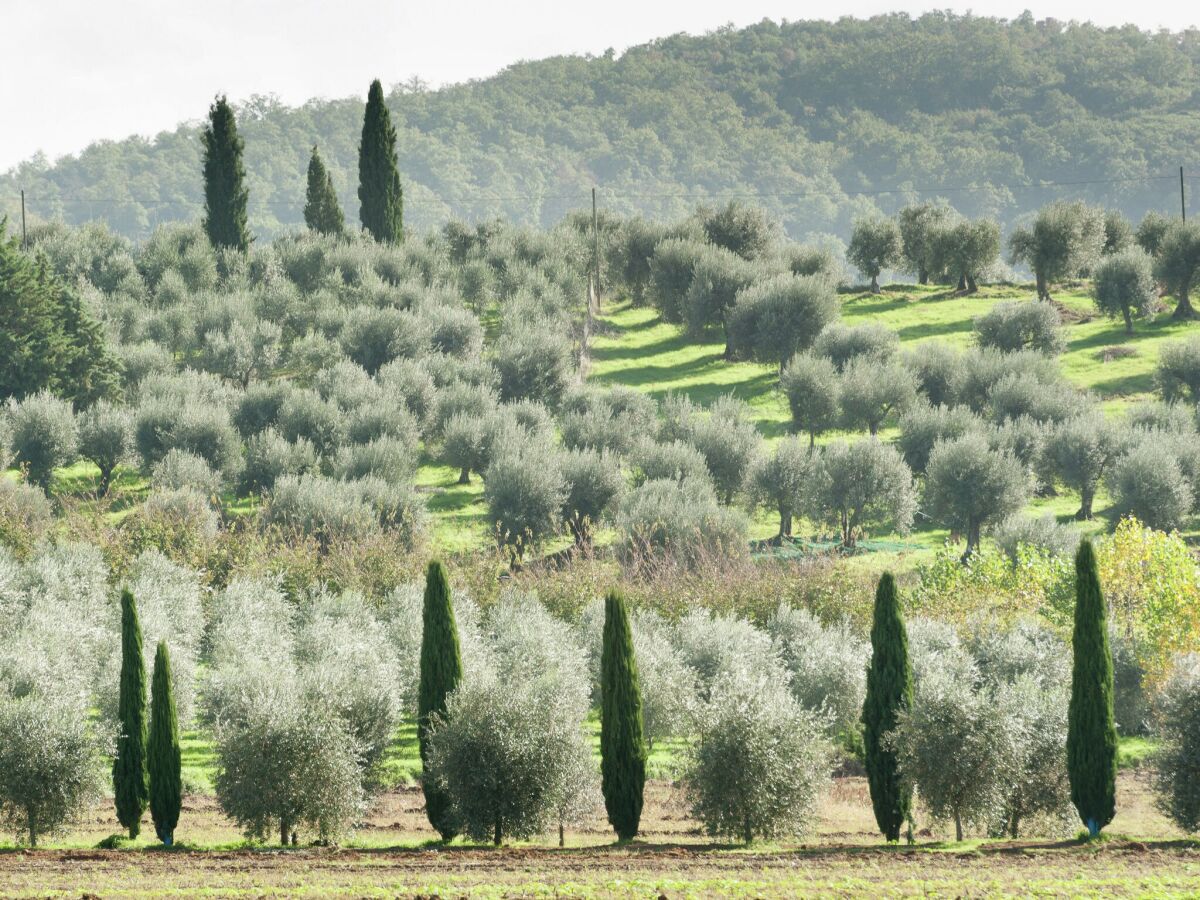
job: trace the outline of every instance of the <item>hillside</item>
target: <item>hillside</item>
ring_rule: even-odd
[[[677,218],[700,201],[752,196],[779,218],[793,237],[830,232],[845,239],[852,217],[875,206],[888,213],[920,196],[943,195],[968,215],[992,215],[1007,224],[1059,195],[1088,198],[1137,218],[1149,209],[1178,209],[1178,165],[1200,167],[1200,32],[1156,33],[1020,18],[1010,21],[938,13],[912,19],[904,15],[826,22],[761,23],[746,29],[664,38],[615,56],[561,57],[514,65],[492,78],[433,91],[399,86],[387,98],[396,122],[408,221],[420,229],[456,217],[476,220],[498,215],[519,223],[547,225],[585,203],[594,184],[606,209]],[[59,218],[75,223],[101,218],[126,236],[143,237],[161,221],[194,220],[200,215],[199,143],[194,121],[153,137],[94,144],[76,157],[31,160],[0,177],[0,214],[17,214],[22,187],[33,219]],[[240,107],[251,198],[251,226],[263,240],[300,223],[305,165],[313,142],[320,145],[350,219],[356,218],[355,159],[362,109],[361,99],[315,100],[295,109],[260,96]]]

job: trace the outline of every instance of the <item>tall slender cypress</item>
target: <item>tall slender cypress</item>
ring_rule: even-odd
[[[1076,555],[1076,600],[1073,639],[1073,663],[1072,686],[1068,715],[1067,761],[1072,801],[1082,821],[1094,838],[1114,817],[1117,762],[1117,741],[1113,703],[1113,670],[1106,623],[1106,609],[1100,586],[1096,560],[1090,541],[1083,540]]]
[[[146,679],[142,637],[135,600],[131,592],[125,589],[121,596],[122,632],[122,658],[120,675],[118,716],[120,728],[113,767],[114,798],[118,820],[126,828],[131,839],[139,835],[140,821],[148,803],[146,693]]]
[[[331,176],[324,164],[317,148],[314,144],[308,167],[307,176],[306,203],[304,209],[304,217],[307,226],[314,231],[328,235],[341,235],[344,230],[344,216],[339,203]]]
[[[218,96],[209,111],[209,123],[202,134],[205,207],[204,227],[212,244],[217,247],[228,247],[243,251],[247,250],[250,240],[247,225],[247,210],[248,190],[245,185],[245,172],[242,157],[244,145],[238,133],[234,114],[225,96]]]
[[[629,840],[637,835],[642,811],[647,755],[643,731],[643,714],[638,671],[625,599],[620,593],[613,591],[606,596],[601,665],[601,728],[600,741],[603,796],[609,821],[621,840]]]
[[[157,836],[164,845],[171,847],[180,813],[182,798],[181,753],[176,708],[174,699],[169,652],[166,640],[157,645],[152,678],[151,711],[148,746],[149,805]]]
[[[381,82],[374,80],[369,88],[359,149],[359,182],[360,218],[362,226],[379,242],[398,243],[403,239],[403,193],[398,171],[395,146],[396,136],[384,98]]]
[[[430,717],[435,714],[445,715],[446,699],[462,680],[462,667],[458,635],[446,570],[440,561],[434,560],[428,565],[424,598],[418,710],[418,736],[420,753],[423,765],[427,762]],[[459,832],[451,816],[449,798],[431,782],[423,781],[427,817],[431,824],[446,841],[452,838]]]
[[[885,745],[884,736],[896,727],[898,712],[911,703],[913,688],[907,645],[907,637],[894,578],[886,571],[878,582],[871,635],[872,655],[867,675],[867,687],[862,717],[864,728],[865,761],[872,804],[878,827],[888,841],[897,841],[903,824],[911,813],[911,787],[905,784],[899,773],[896,752]]]

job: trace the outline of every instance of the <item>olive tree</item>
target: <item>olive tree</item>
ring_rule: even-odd
[[[932,234],[934,268],[958,280],[958,290],[971,294],[978,290],[978,282],[994,265],[1000,254],[1000,228],[997,222],[987,219],[969,221],[965,219],[941,225]]]
[[[91,405],[77,417],[79,429],[79,455],[94,463],[101,473],[97,489],[101,495],[107,495],[115,469],[118,465],[131,462],[133,458],[133,418],[129,408],[102,399]]]
[[[611,512],[626,487],[624,475],[621,470],[619,459],[609,452],[585,448],[565,451],[560,458],[562,472],[566,487],[562,516],[579,547],[590,547],[594,530]]]
[[[918,392],[933,406],[952,406],[958,403],[958,393],[966,372],[966,361],[963,352],[943,341],[926,341],[903,355],[903,362],[913,373],[916,379]]]
[[[1059,354],[1065,349],[1065,341],[1061,332],[1061,320],[1055,307],[1048,303],[1037,301],[1007,301],[996,304],[986,313],[976,318],[974,324],[979,347],[991,348],[1008,353],[1024,350],[1032,350],[1047,354]]]
[[[9,398],[7,413],[11,446],[17,464],[26,468],[31,481],[48,493],[54,470],[74,461],[78,447],[78,428],[70,403],[45,391],[18,400]]]
[[[1113,464],[1105,482],[1113,498],[1116,511],[1121,516],[1132,515],[1150,527],[1167,531],[1182,528],[1193,508],[1195,493],[1172,450],[1160,436],[1151,435],[1137,444]]]
[[[452,814],[466,835],[477,841],[491,840],[497,847],[507,838],[525,839],[545,831],[588,796],[596,796],[597,775],[583,731],[580,709],[563,701],[543,684],[484,677],[465,681],[447,699],[446,716],[434,715],[429,733],[428,776],[449,796]]]
[[[957,213],[943,201],[927,201],[922,203],[905,206],[896,215],[902,242],[902,251],[907,271],[917,277],[919,284],[927,285],[931,277],[942,274],[937,270],[934,241],[935,236],[943,226],[955,220]]]
[[[631,455],[634,485],[639,487],[650,480],[670,480],[678,482],[698,481],[712,487],[711,480],[704,455],[691,444],[681,440],[662,442],[646,440],[635,446]]]
[[[870,280],[870,290],[874,293],[880,293],[878,277],[884,269],[901,264],[903,260],[903,240],[899,226],[892,220],[879,216],[860,218],[855,221],[850,242],[847,251],[847,258],[854,265]]]
[[[507,401],[527,399],[539,401],[552,408],[557,406],[570,384],[574,374],[570,341],[565,335],[544,323],[502,336],[496,343],[494,363],[499,374],[500,399]]]
[[[795,431],[808,434],[810,451],[814,447],[817,436],[836,424],[840,409],[838,394],[840,385],[836,368],[830,360],[810,353],[801,353],[794,356],[784,369],[780,381],[780,388],[786,397],[791,415],[792,426]]]
[[[1007,787],[1020,761],[1020,724],[1012,695],[977,682],[972,662],[965,661],[966,673],[933,666],[916,680],[912,704],[898,712],[896,729],[887,738],[896,751],[902,776],[914,785],[933,818],[954,822],[956,840],[963,841],[965,825],[989,828],[1003,813]]]
[[[1192,336],[1184,340],[1165,343],[1160,350],[1155,375],[1159,390],[1165,402],[1187,401],[1194,405],[1200,404],[1200,336]]]
[[[781,230],[779,224],[770,218],[763,207],[746,204],[732,199],[725,205],[714,210],[704,209],[699,212],[700,224],[706,238],[713,244],[733,252],[744,259],[752,260],[764,255],[779,238]]]
[[[812,473],[813,458],[807,447],[796,437],[786,437],[778,443],[773,454],[758,458],[750,470],[749,479],[750,490],[755,500],[769,506],[779,514],[779,539],[791,536],[793,516],[802,509],[807,485]]]
[[[881,324],[869,322],[851,326],[836,321],[826,326],[817,337],[812,348],[813,354],[830,359],[840,373],[850,362],[860,357],[867,357],[883,361],[890,360],[899,349],[900,342],[898,333]]]
[[[534,548],[556,531],[561,520],[561,512],[567,496],[567,486],[560,463],[552,449],[540,441],[532,441],[525,445],[513,445],[492,459],[484,476],[488,520],[498,543],[519,562],[529,550]]]
[[[1019,460],[1009,452],[993,449],[984,435],[972,432],[954,439],[937,443],[931,452],[926,470],[925,509],[933,518],[966,535],[967,544],[962,559],[967,561],[978,548],[983,527],[989,523],[1001,520],[1024,505],[1029,489],[1029,477]]]
[[[1009,237],[1010,258],[1013,263],[1026,263],[1035,273],[1038,300],[1050,300],[1050,284],[1093,270],[1102,255],[1106,236],[1103,210],[1080,202],[1058,201],[1040,209],[1031,227],[1019,227]]]
[[[1105,417],[1102,412],[1097,411],[1065,421],[1049,430],[1042,448],[1043,458],[1050,472],[1080,494],[1082,504],[1074,517],[1078,520],[1091,520],[1095,493],[1111,464],[1120,456],[1127,446],[1127,436],[1122,428]]]
[[[982,421],[969,408],[962,406],[933,406],[927,403],[915,403],[899,419],[900,434],[896,442],[905,461],[914,472],[924,473],[933,448],[939,441],[958,438],[970,431],[981,427]]]
[[[697,418],[692,427],[691,442],[704,458],[714,486],[725,505],[731,503],[734,496],[744,486],[748,470],[762,443],[762,439],[750,418],[748,405],[729,396],[717,399],[709,408],[707,416]]]
[[[685,783],[692,803],[692,812],[710,836],[737,838],[749,845],[755,838],[772,838],[802,834],[813,829],[819,797],[829,778],[830,754],[818,715],[801,707],[783,684],[767,676],[744,673],[724,677],[714,685],[711,697],[698,716],[697,737],[688,755]]]
[[[852,549],[864,532],[874,527],[890,524],[899,532],[906,532],[911,526],[916,509],[916,494],[911,471],[894,448],[872,437],[852,444],[836,442],[823,448],[814,463],[806,492],[806,506],[812,519],[828,522],[836,528],[843,548]]]
[[[1158,806],[1184,833],[1191,834],[1200,829],[1200,715],[1200,656],[1189,654],[1177,660],[1174,671],[1162,689],[1158,702],[1160,713],[1160,748],[1154,759],[1154,784]]]
[[[1161,213],[1151,210],[1145,215],[1137,227],[1135,234],[1135,240],[1138,246],[1147,254],[1153,258],[1157,257],[1166,233],[1170,226],[1172,221]]]
[[[735,356],[777,366],[782,371],[784,364],[796,353],[807,349],[822,329],[838,315],[838,303],[832,282],[824,276],[800,276],[784,274],[770,279],[756,281],[739,292],[727,320],[729,340]]]
[[[1178,320],[1192,319],[1198,317],[1189,299],[1189,292],[1200,267],[1200,223],[1192,222],[1173,222],[1164,234],[1155,262],[1155,276],[1164,286],[1168,292],[1176,295],[1178,302],[1171,318]]]
[[[1093,299],[1098,310],[1106,316],[1123,319],[1126,334],[1133,334],[1133,317],[1151,317],[1159,308],[1158,290],[1153,271],[1153,261],[1146,252],[1137,247],[1128,247],[1103,258],[1095,272],[1092,289]]]
[[[248,837],[261,840],[275,829],[283,845],[290,843],[298,826],[308,826],[323,840],[332,841],[344,834],[362,809],[364,799],[360,776],[360,750],[340,719],[315,710],[295,696],[272,690],[261,690],[244,699],[239,719],[221,723],[217,730],[215,791],[222,810],[241,827]]]
[[[0,700],[0,815],[19,837],[27,838],[31,847],[36,847],[40,836],[57,831],[84,812],[102,797],[106,756],[111,754],[109,742],[96,733],[85,705],[60,697],[49,697],[33,693],[20,698]]]
[[[705,481],[689,479],[682,482],[666,479],[648,480],[623,498],[617,518],[619,536],[618,553],[623,562],[634,567],[644,567],[664,558],[688,567],[740,557],[745,553],[747,525],[744,516],[731,509],[721,507],[710,485]]]
[[[684,322],[686,302],[696,261],[711,248],[701,241],[685,238],[667,238],[658,243],[650,260],[648,290],[650,300],[665,321],[676,324]]]
[[[695,257],[691,281],[683,304],[683,320],[689,334],[697,338],[710,328],[725,327],[727,341],[725,358],[732,358],[734,350],[731,332],[728,328],[729,316],[739,293],[751,285],[759,273],[758,266],[723,248],[710,245]]]
[[[838,391],[842,422],[846,427],[854,429],[865,427],[872,436],[876,435],[880,427],[894,414],[899,414],[911,406],[917,397],[916,380],[910,370],[897,360],[885,361],[869,356],[859,356],[850,360],[842,371]]]

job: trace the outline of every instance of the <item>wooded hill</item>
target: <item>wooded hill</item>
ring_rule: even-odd
[[[753,199],[780,218],[794,238],[829,232],[846,239],[852,218],[875,207],[887,213],[912,200],[941,195],[969,216],[994,216],[1007,226],[1058,196],[1085,199],[1119,209],[1135,221],[1149,209],[1177,212],[1180,164],[1200,174],[1200,31],[1150,33],[1021,17],[1011,21],[939,13],[830,22],[761,23],[744,29],[668,37],[613,55],[559,57],[517,64],[491,78],[430,91],[415,85],[394,87],[387,98],[397,130],[407,221],[418,229],[456,217],[477,220],[493,216],[543,226],[588,203],[595,184],[604,208],[676,218],[705,200]],[[195,121],[153,137],[100,142],[56,162],[35,158],[0,176],[0,214],[17,214],[22,187],[34,219],[102,220],[131,237],[144,237],[157,222],[197,219],[201,212],[200,148]],[[363,99],[313,100],[295,109],[259,96],[238,108],[249,179],[251,229],[263,239],[301,224],[306,165],[312,145],[319,144],[351,223],[358,220],[354,178]]]

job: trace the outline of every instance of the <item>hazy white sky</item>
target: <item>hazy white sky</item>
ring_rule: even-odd
[[[616,50],[676,32],[702,33],[725,24],[745,25],[764,19],[838,18],[902,10],[915,14],[934,7],[1012,18],[1029,6],[1028,0],[982,0],[968,5],[887,0],[836,0],[820,4],[771,0],[691,0],[669,4],[640,0],[606,0],[587,4],[574,0],[423,0],[419,3],[369,0],[0,0],[0,65],[0,172],[41,149],[52,158],[79,150],[95,139],[154,133],[202,116],[216,91],[239,101],[254,93],[275,93],[291,105],[316,96],[337,97],[363,92],[373,77],[391,85],[415,75],[435,85],[487,76],[513,62],[560,54]],[[1141,0],[1137,5],[1104,0],[1047,0],[1031,9],[1037,18],[1090,20],[1105,26],[1133,21],[1141,27],[1182,29],[1200,23],[1200,8],[1183,0]]]

